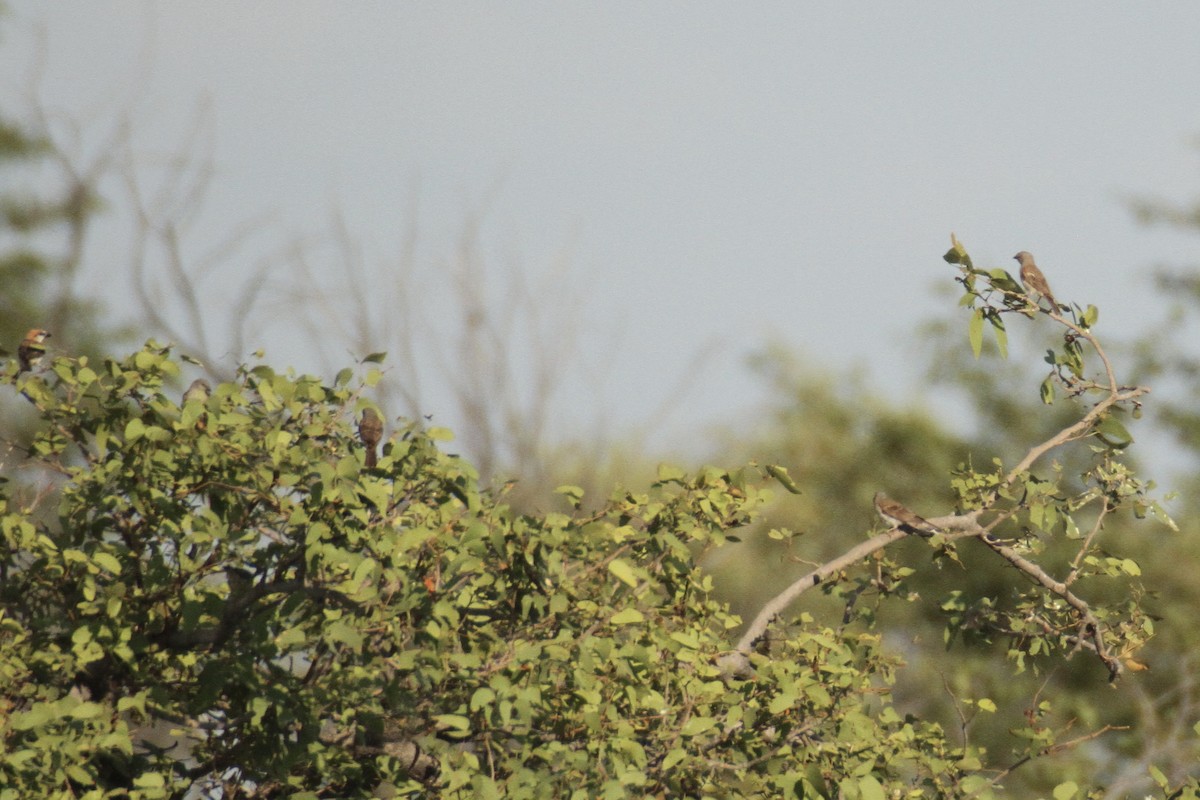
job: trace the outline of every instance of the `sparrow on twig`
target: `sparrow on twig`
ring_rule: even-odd
[[[212,389],[211,385],[203,378],[198,378],[191,383],[183,395],[181,405],[185,405],[191,402],[206,403],[211,395]],[[204,430],[207,424],[208,416],[206,413],[200,415],[196,421],[196,425],[200,430]]]
[[[898,502],[890,498],[882,492],[877,492],[874,497],[874,505],[877,512],[882,519],[893,528],[898,528],[908,533],[913,533],[923,536],[930,536],[939,531],[936,527]]]
[[[383,422],[379,415],[371,408],[365,408],[358,423],[358,430],[359,436],[366,450],[365,463],[365,468],[374,468],[377,464],[377,447],[383,436]]]
[[[50,337],[50,333],[42,329],[33,328],[28,331],[19,346],[17,352],[19,364],[19,370],[18,374],[29,371],[41,361],[46,352],[44,340]]]
[[[204,378],[199,378],[192,382],[182,396],[182,404],[195,401],[201,403],[206,402],[211,395],[212,387]]]
[[[1013,257],[1020,263],[1020,277],[1027,290],[1030,290],[1045,298],[1051,303],[1054,310],[1058,310],[1059,306],[1050,289],[1044,275],[1036,264],[1031,253],[1024,251],[1020,251]]]

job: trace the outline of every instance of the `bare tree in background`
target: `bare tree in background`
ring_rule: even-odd
[[[129,265],[140,310],[150,328],[202,361],[215,376],[222,377],[272,325],[284,325],[303,339],[305,349],[326,372],[382,352],[388,353],[377,400],[383,408],[412,417],[447,417],[427,391],[434,375],[449,387],[456,432],[486,478],[504,473],[538,481],[548,474],[544,458],[555,402],[577,359],[577,334],[582,302],[566,290],[569,250],[537,278],[516,263],[497,271],[487,262],[480,239],[485,211],[468,212],[452,254],[421,267],[416,254],[420,235],[415,211],[406,216],[398,254],[385,264],[371,264],[342,214],[334,212],[328,236],[310,235],[256,258],[246,252],[269,219],[250,219],[215,247],[192,247],[194,223],[204,205],[213,172],[208,116],[202,108],[175,156],[150,171],[128,150],[121,171],[123,194],[137,221]],[[226,284],[230,266],[251,257],[255,264],[232,292]],[[231,310],[218,312],[225,297]]]
[[[124,147],[121,168],[122,201],[134,216],[135,225],[129,258],[130,275],[141,313],[157,335],[179,344],[184,351],[202,360],[214,377],[228,377],[230,366],[245,355],[249,338],[262,331],[255,310],[268,287],[271,271],[296,244],[289,244],[282,250],[253,258],[253,266],[231,292],[225,275],[216,274],[233,262],[244,260],[252,238],[262,233],[269,220],[265,215],[248,220],[214,245],[192,245],[192,233],[211,185],[213,140],[210,108],[204,103],[196,111],[185,140],[154,170],[143,169],[132,147]],[[214,313],[227,298],[227,313]],[[214,325],[223,336],[215,334]]]
[[[398,257],[381,268],[368,265],[340,215],[334,225],[341,267],[317,270],[305,259],[293,273],[300,278],[281,302],[317,311],[302,316],[310,340],[362,354],[388,349],[391,371],[382,386],[388,402],[414,417],[438,412],[426,390],[432,372],[448,385],[456,413],[454,427],[485,477],[515,471],[525,478],[544,478],[548,466],[544,461],[556,403],[579,360],[578,332],[583,303],[569,289],[570,258],[566,252],[538,276],[517,264],[497,268],[485,257],[481,236],[485,213],[478,210],[467,213],[452,256],[435,259],[425,270],[416,260],[418,232],[414,224],[407,225]],[[336,364],[338,352],[325,352],[324,357]]]
[[[29,103],[37,132],[68,187],[60,212],[68,227],[65,254],[45,317],[16,327],[48,327],[62,352],[80,353],[114,338],[96,334],[77,288],[87,257],[88,222],[103,191],[107,207],[131,216],[132,229],[126,254],[103,253],[104,279],[128,280],[140,321],[128,339],[169,341],[200,362],[211,377],[225,380],[274,327],[281,327],[314,361],[302,367],[331,373],[348,362],[387,352],[376,401],[389,416],[403,415],[451,427],[486,479],[519,479],[536,495],[566,479],[592,489],[604,485],[618,448],[603,433],[608,422],[601,401],[588,410],[590,430],[569,430],[563,389],[577,380],[594,399],[608,391],[616,341],[610,353],[582,353],[579,342],[587,287],[573,285],[571,239],[544,266],[532,268],[517,256],[498,261],[484,233],[497,186],[464,213],[460,231],[445,252],[422,256],[417,200],[399,222],[399,249],[385,260],[367,255],[350,222],[335,211],[328,230],[281,238],[271,214],[257,215],[216,239],[200,225],[216,174],[211,106],[199,102],[180,141],[164,153],[148,153],[135,145],[133,101],[109,116],[116,120],[87,159],[82,142],[96,140],[92,127],[47,115],[34,80]],[[641,433],[659,428],[700,373],[709,346],[681,369],[679,383],[645,419]],[[640,458],[639,431],[633,431],[629,457]]]

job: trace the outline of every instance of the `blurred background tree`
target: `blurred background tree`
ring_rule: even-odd
[[[96,188],[101,175],[109,168],[110,160],[101,157],[87,169],[81,169],[60,148],[44,125],[45,117],[17,120],[0,111],[0,219],[0,352],[12,357],[25,332],[34,327],[51,331],[48,349],[96,356],[128,338],[128,329],[108,322],[100,303],[89,297],[81,285],[81,276],[86,272],[85,247],[90,220],[104,208]],[[8,397],[0,400],[0,439],[19,438],[29,418],[23,403]]]
[[[5,189],[0,199],[0,278],[6,290],[0,295],[0,340],[11,349],[29,328],[38,327],[52,331],[56,344],[75,352],[96,353],[116,340],[120,332],[104,323],[101,306],[81,293],[79,286],[89,222],[103,208],[96,187],[99,176],[109,167],[104,158],[83,172],[69,160],[38,121],[17,122],[0,114],[0,171]]]

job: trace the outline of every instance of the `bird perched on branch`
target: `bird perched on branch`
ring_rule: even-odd
[[[202,404],[206,403],[211,395],[212,389],[211,385],[202,377],[193,381],[184,393],[182,399],[181,405],[186,405],[190,402],[198,402]],[[208,419],[207,414],[201,414],[196,421],[196,427],[203,431],[206,427]]]
[[[44,342],[52,334],[42,329],[33,328],[28,331],[18,347],[17,353],[19,362],[19,374],[30,370],[40,362],[45,354],[46,350]]]
[[[1031,253],[1024,251],[1020,251],[1014,257],[1020,265],[1020,277],[1027,290],[1030,290],[1047,299],[1052,305],[1056,311],[1059,307],[1050,289],[1044,275],[1036,264]]]
[[[359,436],[366,450],[365,461],[365,468],[374,468],[377,464],[377,447],[383,436],[383,422],[379,415],[371,408],[365,408],[358,423],[358,430]]]
[[[182,404],[195,401],[201,403],[206,402],[211,395],[212,387],[204,378],[199,378],[192,382],[182,396]]]
[[[898,502],[890,498],[882,492],[877,492],[874,497],[874,506],[880,517],[891,527],[901,529],[908,533],[913,533],[923,536],[930,536],[939,531],[936,527]]]

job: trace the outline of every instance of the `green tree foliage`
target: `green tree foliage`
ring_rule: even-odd
[[[502,492],[479,487],[473,467],[439,447],[446,433],[404,425],[387,433],[378,467],[367,470],[353,424],[379,374],[372,369],[360,386],[347,369],[332,384],[256,366],[183,405],[163,391],[182,371],[168,349],[151,343],[124,361],[58,357],[40,371],[19,376],[10,362],[6,380],[36,407],[41,422],[17,482],[0,484],[0,798],[24,797],[182,797],[202,789],[222,797],[515,797],[996,796],[1006,775],[986,770],[987,753],[893,707],[891,691],[902,661],[884,645],[886,632],[855,598],[866,592],[897,598],[916,569],[901,560],[901,542],[957,564],[971,547],[1011,568],[998,597],[968,601],[947,582],[948,636],[1005,639],[1011,662],[1076,655],[1115,680],[1153,630],[1138,604],[1137,566],[1103,539],[1103,521],[1120,510],[1158,511],[1120,459],[1125,442],[1109,420],[1139,400],[1142,390],[1086,377],[1081,346],[1103,361],[1086,312],[1070,318],[1053,313],[1067,331],[1055,387],[1078,404],[1076,420],[1012,465],[960,466],[947,476],[956,513],[929,519],[944,532],[917,542],[898,529],[878,533],[827,559],[760,609],[746,627],[714,594],[713,576],[698,567],[729,547],[779,493],[805,491],[804,477],[773,467],[662,469],[645,491],[618,490],[594,509],[575,486],[560,487],[572,513],[516,514]],[[971,266],[961,252],[964,287],[984,316],[1036,313],[1017,288]],[[1038,758],[1100,733],[1064,738],[1042,722],[1049,697],[1012,734],[1025,757]],[[1076,442],[1093,454],[1079,491],[1034,467],[1045,454]],[[828,623],[793,603],[815,585],[842,599],[846,615]],[[959,699],[974,714],[996,714],[995,701],[978,696]]]
[[[1098,701],[1093,679],[1080,661],[1059,665],[1046,661],[1037,672],[1046,676],[1038,695],[1055,697],[1058,725],[1109,726],[1120,730],[1076,752],[1064,762],[1046,763],[1022,770],[1029,786],[1044,789],[1069,774],[1084,784],[1088,779],[1106,782],[1109,797],[1139,796],[1153,787],[1146,765],[1155,764],[1177,784],[1196,774],[1200,756],[1200,694],[1195,685],[1195,611],[1200,598],[1190,565],[1200,556],[1196,547],[1195,452],[1189,443],[1195,393],[1194,355],[1184,309],[1195,308],[1195,276],[1161,275],[1161,285],[1168,297],[1162,306],[1172,309],[1168,323],[1128,345],[1114,348],[1121,361],[1136,364],[1131,372],[1156,388],[1146,416],[1152,426],[1179,434],[1179,445],[1169,452],[1175,465],[1188,464],[1186,473],[1171,476],[1168,486],[1185,488],[1170,503],[1182,526],[1179,534],[1159,535],[1162,529],[1141,525],[1136,508],[1106,516],[1102,536],[1152,577],[1141,600],[1159,632],[1131,662],[1141,671],[1134,680],[1124,681]],[[1060,358],[1051,351],[1043,364],[1012,364],[1003,369],[991,358],[970,363],[953,352],[952,339],[943,332],[937,339],[936,366],[944,387],[961,387],[972,398],[974,411],[983,422],[971,448],[974,453],[1013,453],[1026,441],[1069,423],[1070,404],[1058,403],[1047,409],[1026,388],[1059,368]],[[973,657],[956,660],[956,674],[949,681],[956,686],[972,681],[1015,700],[1032,689],[988,667],[985,648]],[[1077,447],[1056,453],[1055,468],[1076,491],[1091,454]],[[1121,462],[1131,469],[1138,461],[1126,450]],[[958,718],[953,708],[935,717],[946,720]],[[933,673],[940,666],[931,658],[924,671]],[[982,739],[976,730],[974,742],[995,742],[998,736]],[[1050,326],[1043,323],[1035,338],[1040,341]],[[1010,703],[1017,709],[1030,705],[1023,701]],[[980,571],[990,582],[997,576]]]

